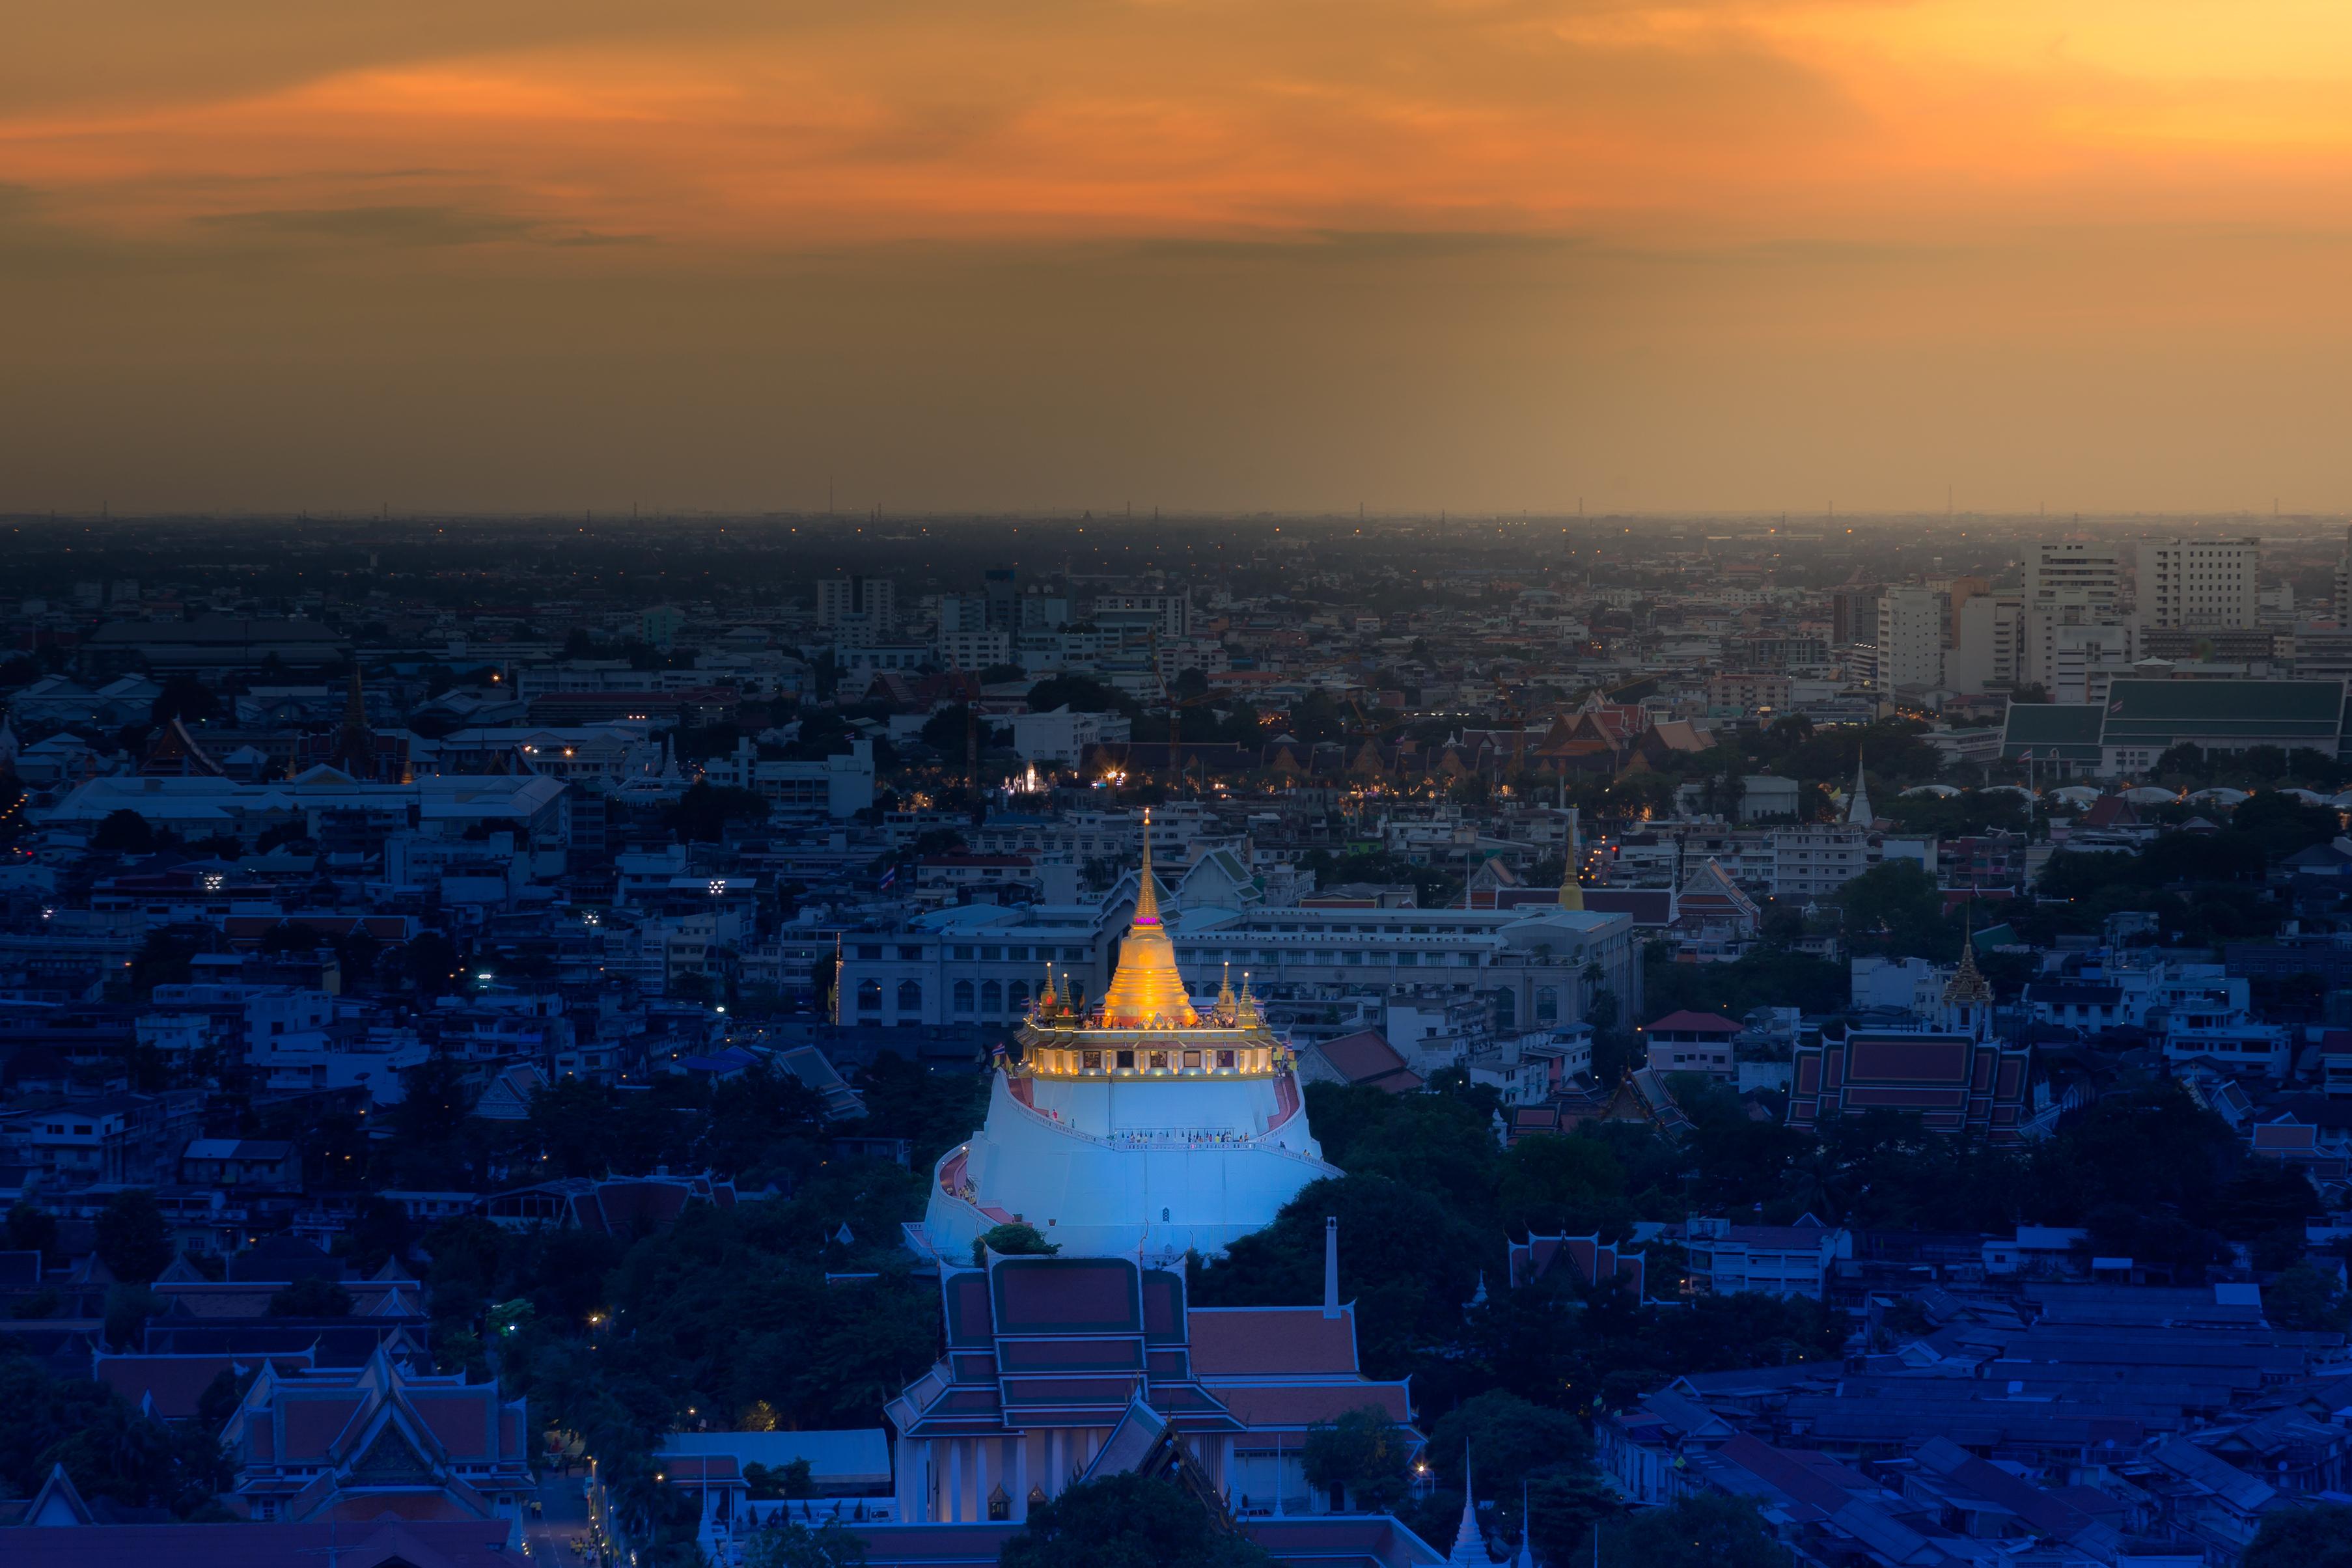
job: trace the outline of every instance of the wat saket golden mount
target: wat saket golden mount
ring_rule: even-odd
[[[1245,977],[1237,996],[1227,976],[1214,1005],[1204,1013],[1191,999],[1160,914],[1147,810],[1138,898],[1130,924],[1121,941],[1112,983],[1096,1005],[1083,1015],[1070,1005],[1051,972],[1017,1036],[1022,1049],[1020,1070],[1033,1076],[1055,1078],[1259,1077],[1291,1071],[1294,1055],[1267,1027]]]

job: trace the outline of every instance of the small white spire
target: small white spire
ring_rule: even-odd
[[[1867,794],[1862,750],[1858,747],[1856,775],[1853,790],[1848,801],[1845,820],[1850,823],[1868,827],[1874,820],[1874,814]]]
[[[1451,1568],[1490,1568],[1491,1562],[1475,1517],[1475,1481],[1468,1444],[1465,1443],[1465,1499],[1463,1514],[1456,1537],[1447,1561]]]

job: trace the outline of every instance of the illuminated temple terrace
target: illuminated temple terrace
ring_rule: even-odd
[[[1138,898],[1109,987],[1090,1012],[1078,1013],[1050,976],[1018,1032],[1019,1058],[998,1062],[983,1129],[940,1159],[918,1245],[953,1258],[996,1224],[1027,1223],[1067,1253],[1173,1258],[1192,1248],[1210,1254],[1271,1222],[1278,1209],[1309,1182],[1339,1173],[1325,1163],[1307,1126],[1290,1049],[1265,1023],[1245,979],[1238,996],[1228,981],[1206,1014],[1192,1003],[1161,919],[1147,824]]]

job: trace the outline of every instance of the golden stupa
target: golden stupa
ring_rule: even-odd
[[[1023,1070],[1038,1076],[1209,1076],[1263,1075],[1290,1069],[1293,1055],[1268,1029],[1245,976],[1240,995],[1223,984],[1216,1004],[1205,1013],[1192,1001],[1162,919],[1151,853],[1150,815],[1144,814],[1142,860],[1137,902],[1109,987],[1092,1009],[1081,1014],[1049,974],[1019,1033]]]

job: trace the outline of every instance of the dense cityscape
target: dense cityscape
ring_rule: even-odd
[[[0,705],[0,1561],[583,1565],[1463,1563],[2170,1568],[2315,1563],[2352,1535],[2352,545],[2342,518],[1152,517],[11,519]]]

